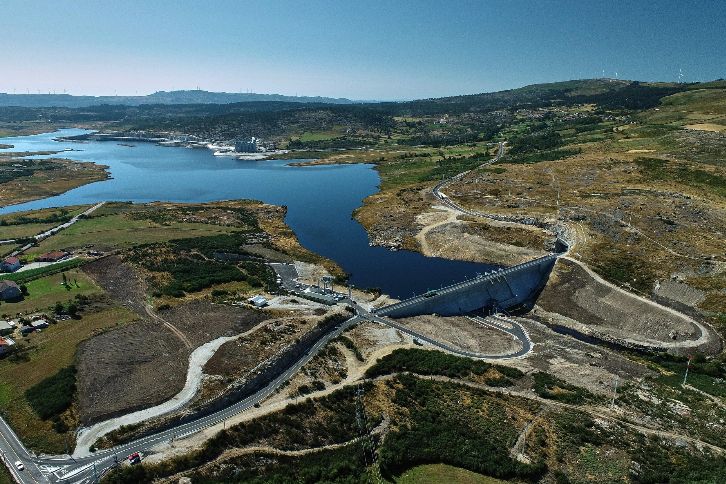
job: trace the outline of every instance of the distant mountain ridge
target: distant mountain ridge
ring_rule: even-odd
[[[178,91],[159,91],[145,96],[93,96],[61,94],[16,94],[0,93],[0,107],[55,107],[78,108],[105,105],[119,105],[136,106],[150,104],[227,104],[247,102],[274,101],[305,103],[340,104],[353,104],[357,102],[344,98],[335,98],[315,96],[291,96],[274,94],[211,92],[200,90],[182,90]]]

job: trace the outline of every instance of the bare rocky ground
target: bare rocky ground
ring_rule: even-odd
[[[547,321],[583,332],[609,336],[617,340],[627,340],[652,344],[683,342],[697,340],[701,335],[701,330],[690,321],[664,309],[659,308],[599,282],[578,265],[566,259],[560,259],[547,285],[537,301],[538,308],[534,309],[533,316]],[[716,345],[704,345],[703,348],[718,347],[716,334],[710,336],[716,341]]]
[[[518,368],[525,372],[542,371],[550,373],[574,385],[584,387],[597,395],[611,395],[616,376],[622,382],[634,382],[653,372],[646,367],[625,357],[617,352],[601,346],[595,346],[555,332],[543,325],[528,318],[515,318],[526,329],[534,343],[534,349],[526,358],[508,361],[503,363]]]
[[[250,335],[224,344],[207,363],[204,368],[204,374],[220,377],[229,382],[242,377],[252,371],[263,362],[276,354],[301,334],[313,327],[319,318],[313,317],[297,317],[279,318],[271,320],[261,329]]]
[[[118,415],[157,404],[170,398],[183,387],[186,377],[187,363],[190,352],[177,337],[154,322],[142,321],[100,335],[83,343],[79,348],[77,355],[79,414],[81,422],[86,425]]]
[[[170,322],[187,336],[194,347],[196,347],[221,336],[232,336],[246,331],[271,316],[262,311],[246,308],[214,303],[202,300],[194,300],[171,308],[158,311],[158,315],[165,320]]]
[[[440,317],[428,315],[399,319],[398,322],[424,335],[462,350],[493,355],[513,352],[521,348],[521,344],[510,335],[495,329],[478,325],[464,317]]]
[[[133,267],[125,263],[117,255],[111,255],[84,265],[82,270],[88,275],[114,299],[120,304],[134,311],[141,317],[146,317],[144,305],[145,297],[143,280]]]
[[[77,358],[80,419],[84,425],[139,409],[156,405],[170,398],[181,390],[185,383],[189,356],[194,348],[221,336],[227,336],[245,331],[270,316],[251,309],[222,305],[200,300],[192,300],[158,313],[160,320],[151,317],[146,308],[142,280],[133,268],[114,255],[86,265],[84,269],[112,298],[139,314],[140,322],[108,332],[86,341],[79,347]],[[162,321],[174,327],[174,332]]]

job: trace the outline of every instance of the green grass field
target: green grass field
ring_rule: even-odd
[[[651,109],[642,115],[652,124],[668,124],[681,125],[713,121],[722,124],[726,123],[726,98],[724,89],[699,89],[675,94],[664,98],[657,111]]]
[[[88,208],[87,204],[80,206],[72,206],[61,208],[53,208],[22,212],[0,215],[0,240],[17,238],[30,237],[49,229],[60,224],[64,221]]]
[[[39,333],[34,333],[17,341],[18,348],[16,355],[0,360],[0,410],[26,445],[34,449],[54,453],[66,452],[66,442],[73,446],[73,429],[68,435],[55,432],[50,421],[43,421],[31,409],[24,395],[25,390],[73,363],[79,343],[105,330],[131,322],[136,316],[124,308],[110,308],[94,313],[85,315],[79,320],[60,321]]]
[[[49,229],[56,225],[51,223],[27,223],[29,224],[15,225],[9,225],[0,227],[0,239],[13,239],[30,237]]]
[[[101,292],[92,280],[79,269],[72,269],[65,272],[67,284],[63,285],[63,274],[59,273],[34,280],[27,283],[28,295],[20,302],[5,302],[0,305],[0,314],[14,315],[18,313],[28,314],[33,312],[47,310],[54,306],[56,302],[64,303],[78,295],[89,295]]]
[[[341,135],[342,133],[331,131],[327,131],[325,132],[306,132],[302,134],[299,138],[301,142],[314,141],[327,140],[335,138]]]
[[[179,223],[161,224],[148,220],[138,220],[127,217],[121,214],[83,219],[67,229],[48,239],[28,251],[32,255],[58,249],[80,247],[90,244],[100,247],[119,248],[139,244],[166,241],[172,239],[229,233],[235,229],[233,227],[196,223]]]
[[[435,484],[446,483],[469,484],[495,484],[507,482],[501,480],[489,477],[463,469],[443,464],[429,464],[415,467],[403,473],[400,477],[394,481],[398,484]]]

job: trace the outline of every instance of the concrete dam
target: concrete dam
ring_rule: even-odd
[[[481,310],[488,312],[527,310],[531,308],[547,282],[559,254],[552,254],[515,266],[483,274],[474,279],[469,280],[426,293],[379,309],[375,313],[381,316],[396,318],[415,316],[425,314],[438,314],[444,316],[460,315]]]

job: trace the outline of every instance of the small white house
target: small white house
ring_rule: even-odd
[[[15,329],[15,324],[10,321],[0,320],[0,336],[4,336],[12,333]]]
[[[268,302],[266,298],[261,295],[257,295],[253,297],[248,299],[248,302],[256,307],[260,308],[264,307],[268,305]]]
[[[43,329],[48,327],[49,325],[47,321],[43,319],[33,321],[29,324],[31,325],[33,329]]]

